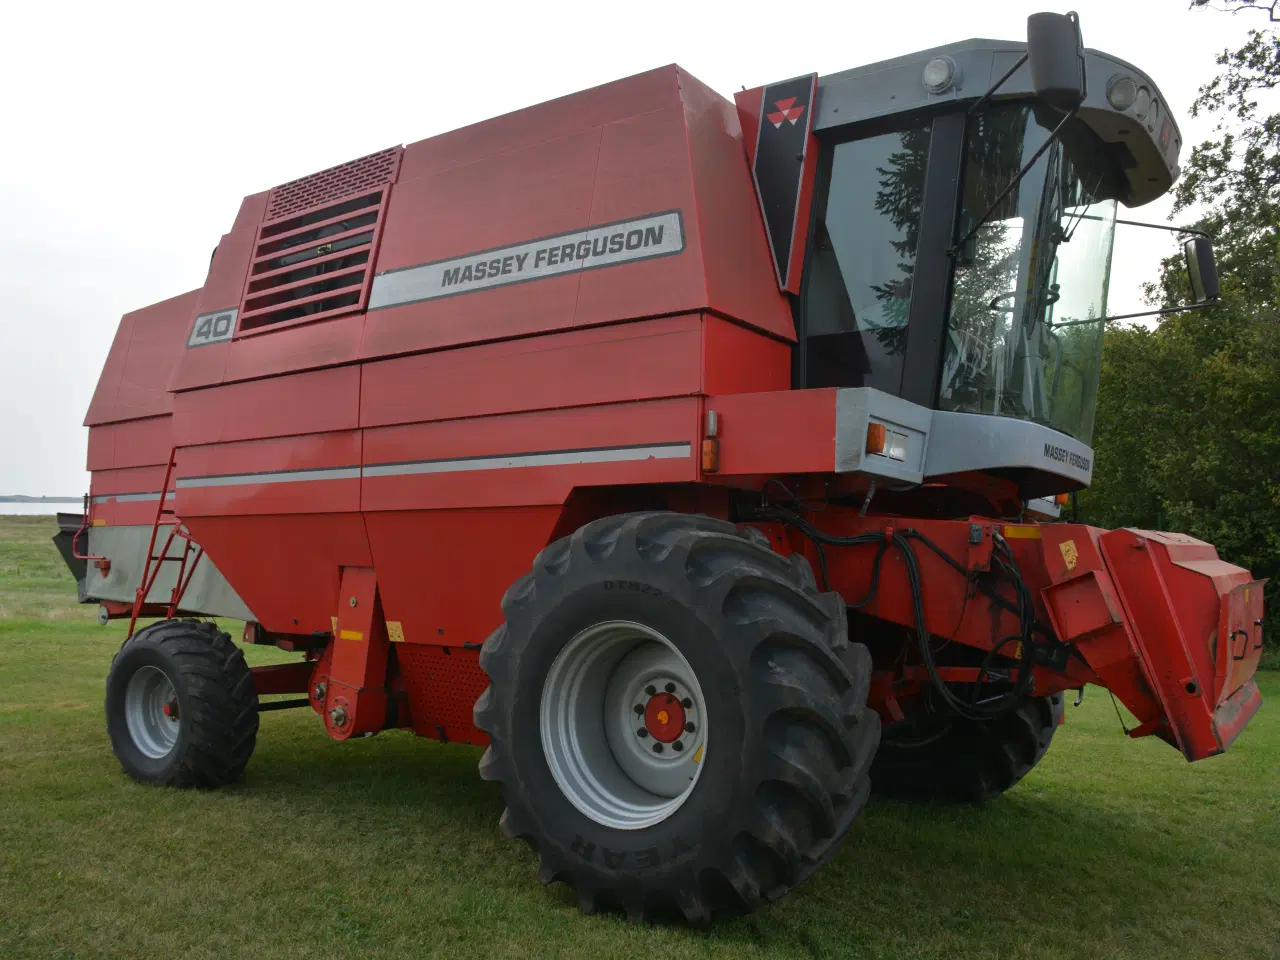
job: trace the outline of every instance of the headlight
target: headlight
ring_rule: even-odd
[[[1134,112],[1136,117],[1140,120],[1144,120],[1151,107],[1152,99],[1149,90],[1145,87],[1140,87],[1138,91],[1134,106]]]
[[[1139,89],[1136,82],[1130,77],[1121,75],[1112,78],[1107,89],[1107,99],[1110,105],[1117,111],[1125,111],[1130,108],[1138,97]]]
[[[951,87],[956,75],[956,63],[948,56],[937,56],[927,62],[924,68],[922,80],[927,91],[933,94],[943,93]]]

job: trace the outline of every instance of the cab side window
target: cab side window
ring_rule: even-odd
[[[874,387],[896,395],[900,390],[930,135],[927,125],[838,144],[828,152],[830,168],[810,254],[802,308],[805,358],[805,387]]]

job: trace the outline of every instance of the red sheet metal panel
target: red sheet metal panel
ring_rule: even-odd
[[[110,430],[113,436],[112,466],[118,468],[153,465],[166,466],[173,445],[172,418],[162,416],[122,422],[94,430],[104,429]]]
[[[240,332],[233,341],[207,342],[182,350],[169,386],[180,391],[464,344],[477,344],[606,323],[711,309],[786,340],[794,336],[787,302],[765,280],[769,260],[734,107],[676,67],[665,67],[405,147],[398,175],[394,169],[399,147],[246,198],[235,224],[219,247],[195,309],[206,312],[240,306]],[[395,179],[395,186],[379,192],[377,273],[381,275],[584,231],[654,217],[679,217],[680,245],[581,269],[443,295],[384,300],[367,314],[340,315],[348,306],[250,329],[256,312],[279,307],[246,279],[255,246],[303,231],[334,203],[347,204]],[[271,282],[286,276],[289,290],[311,287],[285,265],[261,275]],[[332,251],[341,279],[359,268]],[[358,182],[341,173],[366,166],[372,170]]]
[[[372,559],[362,517],[357,514],[328,513],[263,516],[183,516],[189,530],[265,628],[273,632],[300,634],[331,631],[331,619],[338,607],[339,570],[346,566],[372,566]]]
[[[697,394],[700,382],[699,351],[702,317],[693,314],[411,356],[364,365],[359,413],[363,427],[500,414],[528,410],[612,403]]]
[[[724,315],[734,317],[784,339],[795,340],[790,303],[776,288],[769,249],[745,155],[745,143],[754,144],[755,129],[746,134],[734,105],[682,70],[680,78],[696,197],[696,213],[701,236],[709,307]]]
[[[703,239],[699,229],[683,104],[673,83],[671,100],[665,108],[609,123],[602,128],[597,167],[593,178],[590,214],[578,227],[625,221],[665,211],[680,211],[684,233],[683,253],[582,271],[572,325],[586,325],[620,319],[696,310],[707,305],[706,280],[703,262]]]
[[[439,644],[457,647],[480,643],[502,622],[500,599],[509,585],[528,571],[536,554],[549,540],[560,512],[558,505],[492,509],[425,510],[366,513],[365,520],[379,578],[379,588],[387,619],[402,622],[406,647],[418,644]]]
[[[225,372],[222,379],[227,382],[283,374],[352,362],[358,358],[366,320],[364,313],[333,318],[311,325],[276,331],[242,341],[229,341]],[[221,344],[187,351],[191,354],[218,349]]]
[[[706,314],[703,330],[702,352],[704,368],[702,392],[710,395],[789,390],[791,378],[791,349],[789,345],[737,324]]]
[[[259,514],[336,513],[359,511],[359,470],[361,439],[359,430],[183,447],[177,452],[177,512],[182,517]]]
[[[215,388],[184,392],[175,396],[172,434],[177,445],[190,446],[224,442],[348,430],[358,428],[361,372],[359,366],[346,366],[226,385]]]
[[[172,397],[167,388],[169,374],[185,344],[200,291],[192,291],[132,312],[122,319],[85,420],[86,426],[168,414],[172,412]]]
[[[232,228],[220,241],[212,256],[209,271],[191,319],[198,315],[234,308],[239,304],[259,225],[264,215],[268,193],[262,192],[244,198]],[[170,390],[182,390],[222,382],[231,348],[231,341],[222,341],[182,350],[171,373],[168,384]]]
[[[758,143],[759,127],[764,87],[744,89],[733,94],[741,128],[743,143],[749,167],[754,165]]]
[[[91,498],[90,517],[95,524],[112,526],[143,525],[150,527],[154,522],[168,459],[167,451],[164,463],[159,465],[114,469],[98,469],[94,471],[91,484]]]
[[[1225,751],[1261,701],[1251,683],[1261,652],[1262,582],[1254,581],[1248,571],[1219,561],[1213,546],[1180,534],[1125,529],[1102,533],[1098,542],[1119,594],[1153,693],[1162,706],[1164,735],[1192,761]]]
[[[116,419],[114,405],[115,399],[118,392],[134,324],[134,313],[128,313],[121,318],[91,400],[84,422],[86,426],[106,423]]]
[[[719,420],[720,452],[718,476],[796,473],[830,473],[835,467],[836,401],[834,388],[809,390],[709,396],[705,401],[707,410],[716,412]]]
[[[589,222],[601,128],[591,128],[521,148],[473,158],[469,163],[428,173],[414,179],[402,178],[389,211],[377,267],[379,273],[493,249],[584,228]],[[572,273],[454,296],[370,311],[361,356],[375,357],[454,344],[498,339],[571,327],[581,274]]]
[[[575,486],[692,481],[697,478],[698,400],[691,398],[611,406],[570,409],[368,429],[364,430],[362,506],[365,511],[545,504],[562,504]],[[395,466],[407,464],[423,464],[422,468]]]

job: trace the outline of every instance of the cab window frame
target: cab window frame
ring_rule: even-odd
[[[923,127],[928,128],[929,139],[910,300],[907,311],[906,344],[896,391],[886,391],[929,408],[936,407],[951,276],[951,259],[948,254],[954,233],[959,203],[960,168],[964,149],[967,105],[951,101],[942,109],[916,110],[819,132],[819,158],[808,228],[804,268],[799,295],[791,300],[797,340],[793,353],[792,378],[796,390],[812,386],[808,344],[808,306],[819,221],[829,199],[836,148],[843,144]]]

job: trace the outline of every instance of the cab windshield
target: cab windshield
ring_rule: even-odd
[[[1068,129],[1060,142],[1052,145],[957,253],[939,393],[939,409],[1029,419],[1090,444],[1093,429],[1116,212],[1116,169],[1086,131]],[[956,235],[962,238],[1048,137],[1059,119],[1029,106],[1003,106],[972,117],[967,134],[960,216]]]

